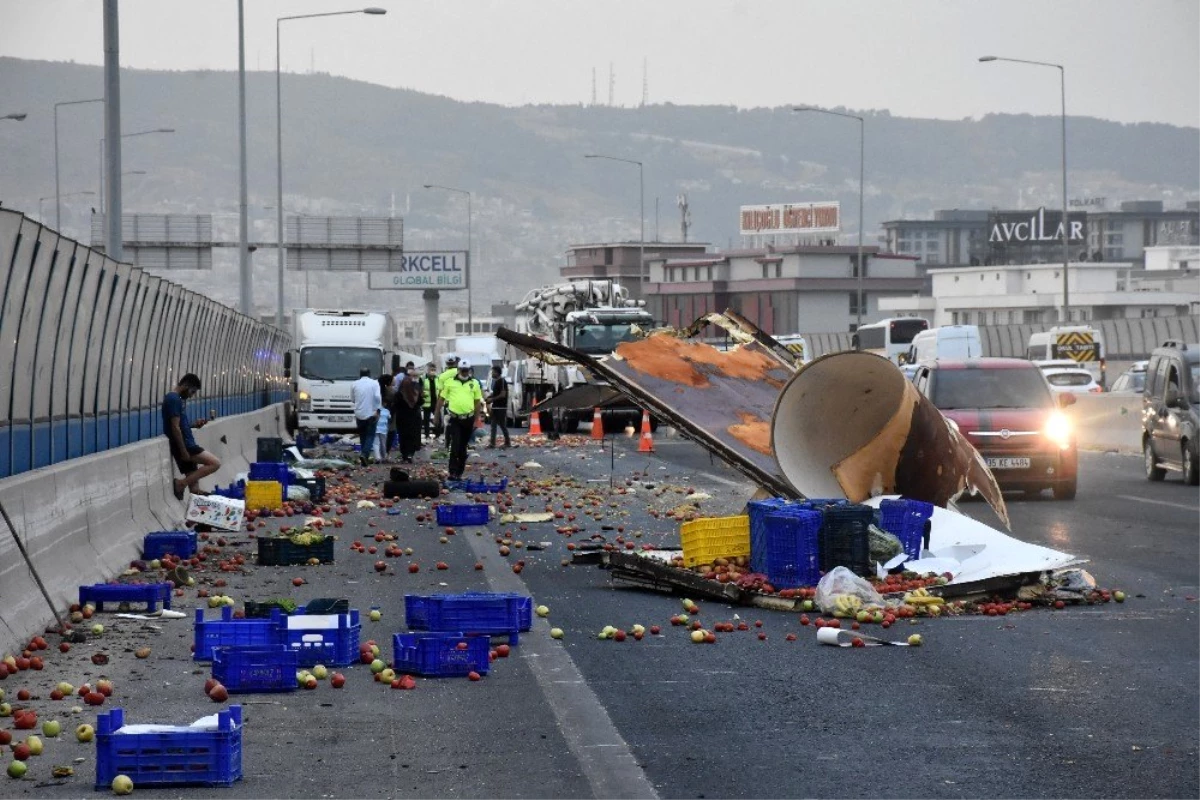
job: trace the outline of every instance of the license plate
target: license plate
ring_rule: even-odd
[[[987,466],[991,469],[1027,469],[1031,466],[1031,462],[1030,458],[1009,457],[995,457],[986,459]]]

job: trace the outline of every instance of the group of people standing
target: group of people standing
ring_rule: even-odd
[[[386,375],[373,380],[368,369],[362,370],[351,391],[361,448],[360,459],[365,466],[373,453],[377,460],[386,461],[396,439],[402,463],[410,463],[424,440],[445,432],[449,455],[448,475],[451,480],[461,479],[465,466],[468,445],[485,410],[483,387],[473,374],[471,364],[451,354],[446,360],[446,369],[439,374],[434,363],[427,364],[425,374],[420,374],[412,361],[395,377]],[[500,367],[492,366],[486,404],[491,413],[490,447],[496,447],[497,431],[502,432],[504,447],[511,446],[506,424],[508,397],[508,388]]]

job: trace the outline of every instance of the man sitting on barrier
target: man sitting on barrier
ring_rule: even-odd
[[[203,427],[208,421],[202,418],[193,423],[189,422],[184,401],[200,392],[201,380],[194,374],[189,373],[183,376],[173,390],[165,395],[162,402],[163,430],[168,439],[172,457],[183,477],[173,480],[173,494],[178,499],[182,501],[185,489],[195,495],[207,495],[198,485],[199,481],[219,470],[221,463],[217,457],[196,444],[192,429]]]

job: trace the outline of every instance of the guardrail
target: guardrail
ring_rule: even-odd
[[[114,260],[15,211],[0,208],[0,478],[161,435],[160,401],[184,373],[197,373],[203,384],[201,395],[191,403],[193,417],[242,413],[286,400],[288,385],[281,372],[289,336],[170,281]]]

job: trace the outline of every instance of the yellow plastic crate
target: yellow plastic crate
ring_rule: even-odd
[[[711,563],[718,558],[748,557],[750,553],[750,528],[748,515],[726,517],[704,518],[680,524],[680,532],[685,566],[690,567]]]
[[[262,509],[275,510],[282,507],[282,484],[278,481],[247,481],[245,489],[245,509],[256,511]]]

